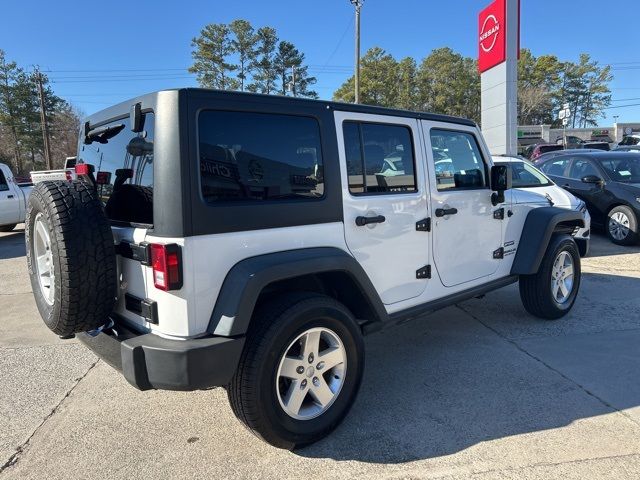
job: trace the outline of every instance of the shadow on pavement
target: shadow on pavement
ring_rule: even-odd
[[[10,259],[26,256],[26,251],[24,235],[24,229],[18,229],[18,228],[13,231],[5,234],[0,235],[0,259]]]
[[[526,330],[528,324],[535,322],[542,328],[576,320],[570,316],[554,322],[537,320],[515,305],[503,312],[500,328],[495,330],[482,316],[472,318],[459,307],[452,307],[423,319],[378,333],[367,339],[367,364],[360,395],[344,424],[325,440],[296,452],[299,456],[380,463],[400,463],[452,454],[488,440],[564,427],[575,421],[610,413],[616,409],[640,406],[640,385],[636,377],[640,368],[640,319],[636,319],[635,328],[623,331],[609,327],[607,315],[597,315],[600,332],[559,331],[511,341],[512,331]],[[599,285],[600,295],[614,295],[623,282],[628,292],[640,292],[640,278],[619,277],[614,275],[584,274],[584,282]],[[485,306],[474,308],[467,302],[464,307],[471,315],[486,310]],[[503,290],[476,302],[493,303]],[[638,310],[632,310],[627,314],[639,316]],[[517,295],[517,289],[507,295]]]
[[[623,246],[615,244],[609,240],[609,239],[603,232],[595,233],[592,232],[590,247],[590,250],[587,258],[596,257],[600,257],[640,253],[640,245],[628,246]]]

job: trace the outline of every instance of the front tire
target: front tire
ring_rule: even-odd
[[[227,390],[233,412],[254,434],[276,447],[290,449],[318,441],[335,429],[347,414],[357,394],[364,369],[364,345],[360,329],[352,315],[345,306],[327,296],[303,293],[287,295],[265,305],[258,310],[236,373]]]
[[[581,271],[580,256],[577,245],[573,239],[565,235],[553,236],[537,273],[530,275],[521,275],[519,282],[520,295],[524,307],[531,314],[537,317],[549,320],[559,319],[567,314],[572,308],[578,294],[581,278]]]
[[[638,229],[638,220],[633,210],[627,206],[621,205],[610,210],[607,216],[607,220],[606,229],[607,235],[612,242],[616,244],[625,246],[637,244],[640,239],[640,233]]]

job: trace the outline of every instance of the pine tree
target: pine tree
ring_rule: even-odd
[[[249,91],[267,94],[271,94],[277,92],[277,82],[278,74],[275,65],[276,47],[278,40],[275,29],[268,27],[263,27],[257,30],[257,37],[256,56],[251,64],[253,75],[253,81],[248,87]]]
[[[229,57],[235,51],[230,35],[232,30],[225,24],[209,24],[202,29],[199,37],[192,39],[194,65],[189,68],[189,72],[196,74],[199,84],[204,87],[226,90],[235,90],[239,85],[238,80],[231,75],[238,67],[230,62]]]
[[[251,67],[256,55],[256,48],[257,38],[254,29],[248,21],[241,19],[232,21],[229,27],[234,36],[231,42],[234,51],[238,56],[239,64],[237,68],[238,72],[237,77],[239,81],[241,91],[244,91],[251,71]]]

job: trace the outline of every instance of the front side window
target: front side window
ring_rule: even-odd
[[[568,158],[562,158],[560,159],[555,159],[547,162],[542,165],[541,169],[545,174],[553,176],[564,176],[565,170],[568,163]]]
[[[474,136],[465,132],[432,129],[430,135],[434,161],[437,186],[438,191],[457,189],[472,189],[485,188],[487,184],[487,175],[485,165],[476,140]]]
[[[2,171],[0,169],[0,191],[8,191],[9,189],[8,184],[4,175]]]
[[[582,179],[583,177],[591,175],[600,177],[601,175],[591,161],[585,159],[581,159],[579,158],[574,160],[569,173],[569,178],[576,179]]]
[[[320,199],[324,192],[323,166],[319,123],[315,118],[276,114],[208,110],[201,112],[198,119],[199,155],[202,195],[207,203],[242,201],[259,201],[283,199]]]
[[[529,164],[524,162],[511,162],[512,180],[512,184],[513,188],[533,188],[552,185],[552,182],[541,172],[536,168]]]
[[[415,171],[415,158],[411,133],[409,126],[358,122],[349,121],[343,123],[343,130],[349,187],[349,191],[354,194],[405,193],[417,191],[417,187]]]
[[[154,115],[150,112],[143,115],[143,131],[138,133],[131,131],[128,117],[91,129],[86,139],[82,141],[77,163],[93,164],[97,185],[97,192],[105,207],[105,211],[109,219],[119,222],[149,224],[153,224],[153,171],[154,149]]]

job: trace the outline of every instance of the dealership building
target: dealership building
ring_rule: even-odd
[[[566,128],[566,135],[577,137],[585,141],[604,141],[612,143],[620,142],[624,136],[634,133],[640,133],[640,123],[617,123],[610,127],[572,128]],[[539,143],[554,143],[563,138],[564,129],[560,128],[554,128],[550,125],[524,125],[517,128],[518,149],[520,151],[529,145]]]

